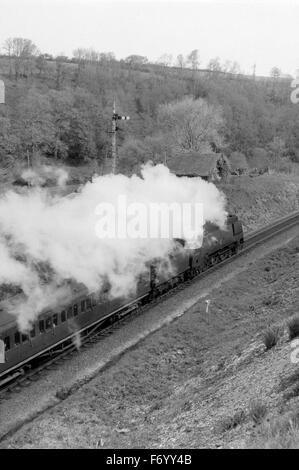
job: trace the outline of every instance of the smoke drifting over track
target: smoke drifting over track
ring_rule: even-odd
[[[24,293],[22,300],[11,302],[10,308],[17,317],[21,328],[26,329],[44,307],[52,307],[66,300],[71,293],[69,280],[84,284],[89,291],[97,291],[107,279],[111,287],[111,296],[125,295],[134,291],[137,278],[145,269],[147,263],[157,257],[167,257],[173,247],[173,241],[169,239],[121,239],[113,238],[99,239],[95,229],[98,219],[96,208],[99,203],[109,203],[116,206],[120,195],[125,196],[129,203],[141,203],[147,205],[153,203],[203,203],[203,223],[210,221],[223,226],[226,218],[225,197],[214,185],[198,178],[180,178],[170,173],[168,169],[162,165],[155,166],[147,165],[142,169],[142,177],[118,175],[97,176],[78,191],[64,198],[51,195],[44,188],[30,188],[26,193],[20,194],[12,190],[3,195],[0,200],[0,283],[19,287]]]

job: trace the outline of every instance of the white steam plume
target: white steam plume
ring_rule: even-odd
[[[134,291],[138,277],[145,269],[146,263],[157,257],[167,257],[173,246],[172,240],[164,239],[100,239],[96,236],[95,227],[98,220],[95,209],[101,201],[116,204],[119,195],[125,195],[129,203],[188,203],[203,202],[204,214],[204,222],[210,221],[224,227],[226,216],[224,195],[212,184],[198,178],[175,177],[164,165],[145,165],[141,176],[108,175],[94,178],[78,192],[63,198],[49,195],[46,190],[36,188],[22,195],[10,190],[0,200],[0,284],[9,284],[20,287],[25,295],[25,300],[12,306],[21,328],[27,329],[43,308],[52,306],[71,295],[66,281],[72,280],[85,285],[89,291],[98,290],[107,278],[110,284],[112,296],[125,295]],[[47,266],[50,273],[46,283],[43,275],[43,266]]]
[[[68,174],[64,169],[50,166],[46,165],[42,165],[36,169],[27,169],[22,172],[21,178],[25,181],[32,186],[42,186],[50,182],[56,184],[60,187],[64,187],[68,178]]]

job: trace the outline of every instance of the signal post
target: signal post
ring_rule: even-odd
[[[117,113],[116,114],[115,100],[113,105],[112,126],[112,132],[111,130],[112,138],[112,173],[114,174],[116,173],[117,159],[116,135],[117,129],[118,131],[117,122],[119,120],[128,120],[131,118],[128,116],[122,116]]]

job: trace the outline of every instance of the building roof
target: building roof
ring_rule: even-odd
[[[216,169],[217,165],[217,161],[221,158],[221,154],[209,153],[211,154],[201,154],[198,152],[190,152],[186,153],[182,153],[176,154],[168,158],[167,165],[170,170],[177,175],[199,176],[206,177],[210,176],[212,172]]]

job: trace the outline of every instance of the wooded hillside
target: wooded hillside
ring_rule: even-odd
[[[31,42],[24,56],[8,52],[0,58],[0,77],[6,84],[6,105],[0,105],[0,164],[3,169],[16,164],[23,165],[46,158],[77,165],[90,161],[101,163],[110,155],[112,104],[115,97],[118,113],[131,116],[128,122],[119,121],[118,141],[119,169],[128,172],[133,171],[141,162],[149,160],[164,161],[177,151],[223,151],[238,166],[248,164],[252,167],[272,166],[281,171],[288,171],[299,159],[299,106],[291,102],[291,79],[283,79],[277,75],[265,80],[217,70],[210,71],[150,64],[131,55],[131,60],[116,61],[112,53],[87,57],[77,52],[72,60],[65,57],[53,58],[46,54],[38,56]]]

